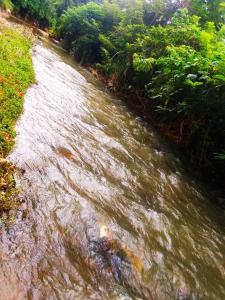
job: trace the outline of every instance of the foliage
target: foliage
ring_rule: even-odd
[[[225,14],[225,1],[223,0],[188,0],[189,2],[190,7],[190,11],[197,15],[201,17],[202,21],[205,22],[211,21],[217,24],[224,22]]]
[[[221,152],[223,153],[216,153],[215,158],[221,160],[225,160],[225,151]]]
[[[11,0],[0,0],[0,7],[4,8],[2,9],[7,9],[12,10],[13,6]]]
[[[73,0],[56,0],[54,3],[55,8],[57,17],[59,17],[69,8],[75,5],[75,1]]]
[[[153,0],[149,1],[144,1],[143,4],[143,21],[145,25],[155,25],[159,24],[162,25],[166,25],[171,19],[171,18],[175,12],[185,4],[185,3],[181,1],[167,0]]]
[[[65,43],[66,47],[70,49],[73,55],[79,60],[85,62],[97,62],[100,58],[100,43],[98,37],[100,33],[106,33],[112,30],[115,25],[117,25],[120,19],[120,12],[117,6],[113,4],[107,2],[102,5],[92,2],[91,2],[86,5],[70,8],[62,17],[61,21],[61,25],[58,32],[59,37],[63,38]]]
[[[41,28],[45,28],[47,27],[54,26],[56,22],[56,13],[54,4],[52,0],[31,0],[33,1],[27,0],[12,0],[12,1],[14,8],[14,12],[22,16],[22,17],[26,17],[27,19],[32,21],[36,21]]]
[[[83,5],[81,4],[86,4],[91,1],[87,0],[53,0],[53,3],[56,10],[56,14],[58,18],[65,12],[70,8],[74,6]],[[99,1],[94,1],[97,2]]]

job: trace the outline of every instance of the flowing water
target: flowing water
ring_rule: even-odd
[[[28,201],[23,204],[22,222],[2,234],[1,252],[0,299],[160,299],[225,299],[225,227],[224,212],[211,204],[209,197],[203,195],[198,184],[189,178],[183,169],[181,163],[162,139],[148,126],[141,120],[133,115],[120,100],[114,98],[68,63],[66,58],[53,50],[38,43],[33,49],[32,53],[37,82],[27,92],[23,114],[17,125],[16,146],[10,158],[24,173],[18,180]],[[105,249],[98,251],[92,245],[103,242],[100,233],[102,228],[109,233],[107,239],[114,242],[119,249],[116,253],[123,252],[124,259],[117,257],[116,272],[112,265],[102,263]]]

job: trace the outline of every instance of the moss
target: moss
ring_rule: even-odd
[[[14,178],[15,167],[4,159],[13,147],[15,134],[14,127],[16,121],[23,109],[23,105],[24,95],[27,89],[35,80],[30,52],[31,42],[25,37],[18,32],[4,26],[5,25],[0,24],[0,216],[1,222],[4,222],[10,218],[15,217],[16,210],[19,206],[19,202],[17,198],[18,191],[16,190],[16,186]],[[15,212],[13,215],[11,211]]]

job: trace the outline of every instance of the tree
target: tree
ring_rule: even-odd
[[[148,1],[144,1],[143,8],[143,14],[144,24],[147,25],[155,25],[159,24],[162,25],[166,25],[171,19],[173,15],[177,10],[178,9],[183,7],[185,5],[184,4],[182,0],[173,1],[175,0],[152,0]]]
[[[201,17],[203,23],[204,22],[211,21],[217,24],[223,23],[225,19],[225,4],[224,0],[188,0],[188,3],[190,11],[191,12]]]
[[[12,0],[14,7],[14,11],[23,17],[25,17],[29,19],[37,22],[39,26],[43,28],[48,27],[54,26],[56,22],[56,17],[55,8],[53,2],[50,0],[35,0],[31,1],[27,0]]]
[[[66,48],[71,49],[73,54],[79,61],[86,62],[94,62],[99,61],[100,57],[100,50],[99,33],[106,33],[112,30],[114,26],[118,24],[121,18],[121,14],[119,9],[116,5],[107,2],[101,5],[93,2],[90,2],[86,5],[75,7],[68,9],[61,19],[61,25],[58,32],[58,36],[64,40],[64,44]]]

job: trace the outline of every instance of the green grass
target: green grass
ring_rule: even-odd
[[[14,126],[17,119],[23,109],[23,99],[26,91],[30,84],[34,82],[34,73],[30,53],[31,42],[18,33],[10,29],[0,27],[0,149],[3,155],[7,155],[13,146],[13,138],[15,137]]]
[[[18,32],[4,26],[0,24],[0,222],[10,219],[6,216],[10,216],[12,220],[12,215],[11,211],[14,211],[14,217],[19,204],[17,200],[17,192],[13,175],[16,169],[9,163],[4,161],[3,157],[7,156],[7,155],[13,147],[15,134],[14,127],[17,120],[23,109],[23,105],[24,95],[28,87],[33,83],[35,79],[30,52],[31,42]]]

